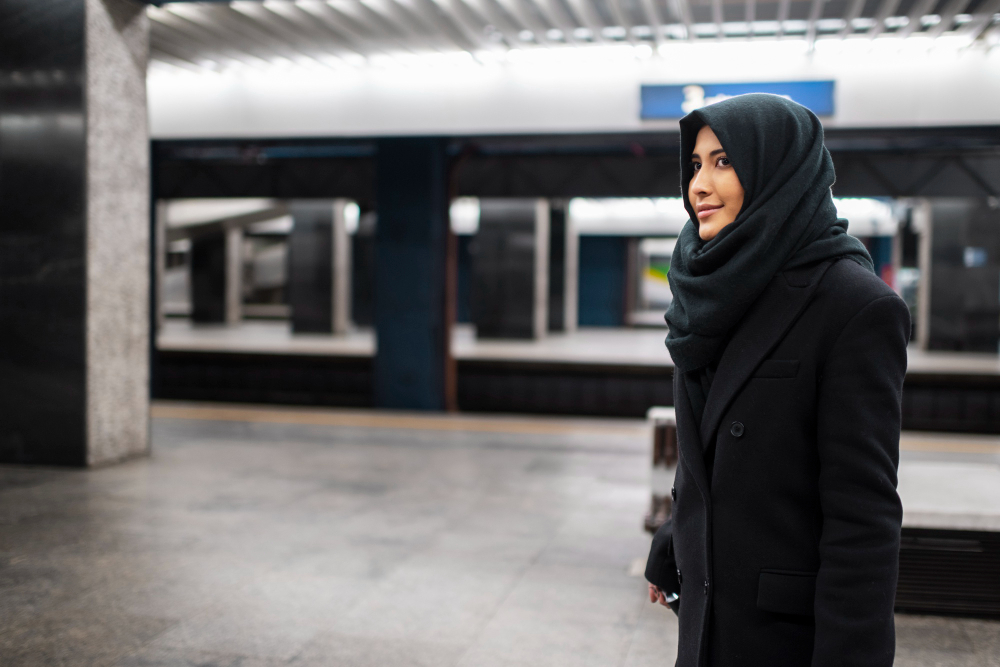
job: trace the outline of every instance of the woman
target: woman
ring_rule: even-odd
[[[846,234],[847,221],[837,218],[831,192],[835,174],[818,118],[804,107],[775,95],[742,95],[693,112],[681,121],[682,191],[690,219],[681,232],[671,261],[670,282],[674,299],[665,316],[670,329],[666,343],[675,364],[674,392],[680,453],[672,517],[655,536],[646,570],[651,600],[671,605],[679,616],[678,667],[725,666],[890,666],[894,655],[893,610],[902,509],[896,491],[901,392],[910,327],[907,306],[875,275],[864,245]]]

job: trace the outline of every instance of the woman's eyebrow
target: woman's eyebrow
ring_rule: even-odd
[[[725,153],[725,149],[721,148],[713,150],[709,153],[709,157],[711,157],[721,153]],[[692,153],[691,159],[692,161],[701,159],[698,153]]]

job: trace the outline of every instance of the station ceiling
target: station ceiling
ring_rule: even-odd
[[[234,66],[264,67],[289,63],[331,68],[360,66],[377,58],[404,58],[409,55],[439,54],[471,57],[482,62],[501,59],[514,50],[545,48],[577,48],[602,45],[630,45],[650,54],[668,49],[670,44],[696,41],[803,40],[811,46],[822,40],[874,40],[949,41],[965,45],[984,43],[991,47],[1000,41],[1000,0],[617,0],[264,0],[213,1],[205,2],[167,1],[150,3],[152,61],[187,69],[219,69]]]

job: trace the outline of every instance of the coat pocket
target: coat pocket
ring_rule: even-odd
[[[799,360],[782,360],[770,359],[764,361],[758,366],[753,375],[754,378],[792,378],[796,376],[798,372],[800,364]]]
[[[810,616],[814,614],[814,605],[816,581],[816,573],[785,570],[765,570],[760,571],[757,606],[760,610],[777,613]]]

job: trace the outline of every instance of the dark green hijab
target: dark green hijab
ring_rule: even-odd
[[[670,328],[666,343],[676,367],[683,373],[716,364],[730,333],[778,272],[832,258],[847,257],[873,271],[872,260],[861,242],[847,234],[848,220],[838,218],[830,190],[836,178],[819,119],[805,107],[779,96],[767,94],[744,94],[697,110],[681,119],[681,191],[690,219],[682,229],[672,256],[668,281],[674,298],[664,317]],[[710,126],[719,139],[745,191],[743,207],[735,221],[706,243],[699,238],[697,217],[688,198],[688,186],[694,171],[690,160],[698,132],[705,124]]]

